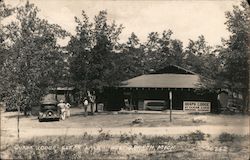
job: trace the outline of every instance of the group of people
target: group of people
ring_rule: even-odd
[[[70,117],[70,109],[71,105],[68,103],[64,103],[64,101],[62,100],[60,100],[60,104],[59,102],[58,106],[60,109],[60,114],[61,120],[65,120],[66,118]]]
[[[87,116],[88,114],[88,106],[90,106],[91,111],[91,115],[95,114],[94,113],[94,107],[95,101],[96,97],[95,99],[95,95],[94,91],[91,95],[90,91],[87,91],[84,95],[80,96],[83,98],[81,98],[81,102],[83,106],[84,110],[84,116]],[[59,101],[58,106],[60,110],[60,116],[61,120],[65,120],[66,118],[70,117],[70,108],[72,106],[68,103],[64,103],[63,99],[62,101],[61,99],[60,102]],[[97,109],[96,110],[97,112]]]

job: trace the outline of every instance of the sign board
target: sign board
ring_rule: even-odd
[[[211,102],[194,101],[184,101],[183,104],[183,110],[189,112],[210,112],[211,110]]]

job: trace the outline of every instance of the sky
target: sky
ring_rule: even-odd
[[[59,24],[62,28],[74,35],[75,33],[75,28],[76,24],[73,17],[80,17],[83,9],[92,21],[94,17],[101,10],[107,10],[108,14],[108,18],[111,23],[114,20],[117,24],[121,24],[125,27],[120,36],[120,42],[126,42],[133,31],[137,35],[141,42],[145,42],[149,33],[152,32],[157,32],[161,34],[164,30],[172,29],[173,33],[172,39],[173,38],[181,40],[185,47],[188,43],[189,39],[196,40],[199,35],[204,35],[209,45],[213,46],[221,44],[221,38],[228,38],[229,34],[224,23],[226,22],[225,13],[227,11],[231,11],[234,5],[240,4],[240,1],[236,0],[153,0],[139,0],[135,1],[129,0],[91,0],[30,0],[30,2],[35,4],[40,10],[39,16],[46,19],[51,23]],[[14,6],[18,6],[26,2],[25,0],[5,0],[6,3]],[[66,45],[69,39],[59,41],[60,45]]]

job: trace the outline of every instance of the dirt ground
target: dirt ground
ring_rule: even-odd
[[[25,117],[22,115],[20,119],[20,138],[29,138],[35,136],[65,135],[80,135],[86,132],[90,134],[97,134],[100,129],[108,132],[112,134],[128,133],[141,133],[147,135],[178,135],[183,134],[197,130],[200,130],[205,133],[213,135],[217,135],[224,132],[239,134],[244,135],[249,134],[249,116],[237,115],[218,115],[214,114],[198,115],[187,114],[181,111],[173,111],[172,122],[169,121],[169,112],[163,112],[143,114],[119,114],[116,112],[100,113],[90,116],[84,117],[83,109],[77,108],[71,108],[71,117],[70,117],[64,121],[39,122],[36,116]],[[17,112],[5,112],[1,111],[1,142],[2,142],[8,139],[15,139],[17,136]],[[143,119],[143,123],[139,124],[132,124],[132,121],[138,117]],[[198,118],[203,120],[200,122],[194,122],[193,120]]]

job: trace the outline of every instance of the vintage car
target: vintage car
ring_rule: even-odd
[[[40,107],[39,115],[38,116],[39,122],[45,121],[48,120],[55,120],[59,121],[60,117],[60,110],[58,106],[57,105],[57,101],[55,100],[52,100],[48,101],[42,101]]]

